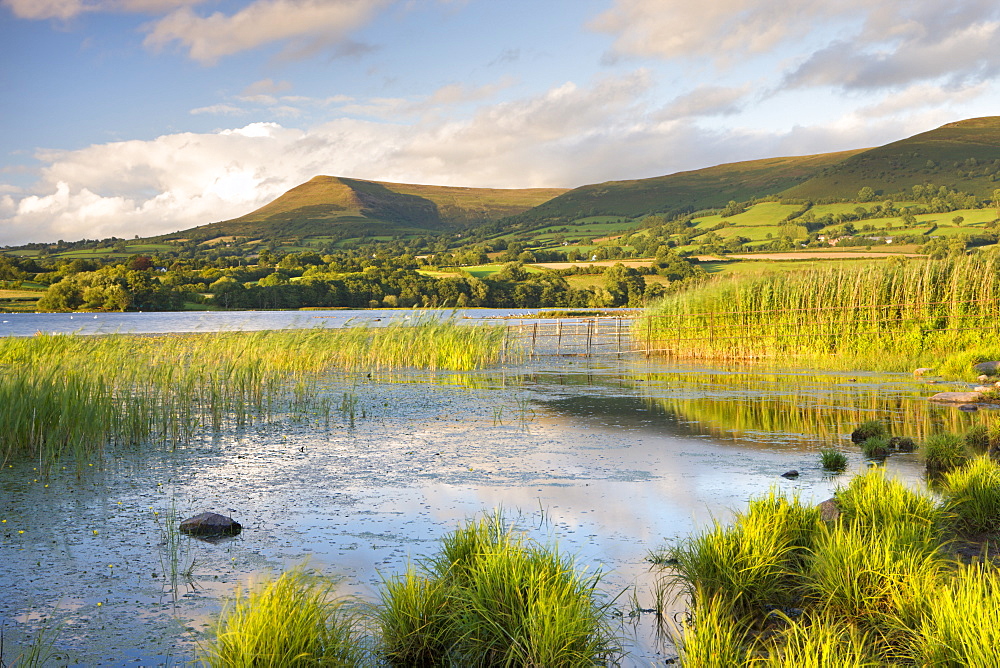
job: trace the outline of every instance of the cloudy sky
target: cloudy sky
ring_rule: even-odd
[[[491,187],[570,187],[607,180],[650,177],[727,162],[879,145],[964,118],[1000,114],[1000,3],[989,0],[587,0],[0,0],[0,244],[157,234],[242,215],[317,174],[400,182]]]

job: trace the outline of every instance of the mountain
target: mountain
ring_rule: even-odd
[[[346,237],[433,233],[475,228],[488,223],[490,233],[538,228],[552,222],[567,222],[592,216],[640,217],[652,213],[674,214],[722,207],[731,200],[739,202],[776,194],[788,199],[853,200],[862,187],[871,187],[878,198],[929,183],[988,198],[1000,185],[1000,117],[985,117],[956,122],[880,147],[806,156],[782,157],[732,163],[646,179],[604,182],[571,189],[486,189],[390,183],[319,175],[248,215],[163,237],[205,240],[231,236],[280,239],[331,236]]]
[[[777,194],[811,178],[823,170],[835,166],[865,149],[807,156],[773,158],[733,163],[646,179],[608,182],[577,187],[536,207],[525,216],[538,219],[555,218],[570,219],[583,216],[604,215],[635,217],[650,213],[677,213],[725,206],[729,200],[744,201],[754,197]]]
[[[350,236],[434,232],[464,228],[526,211],[562,193],[566,189],[490,189],[389,183],[328,176],[316,176],[307,182],[291,189],[270,203],[242,217],[206,225],[161,238],[180,238],[209,239],[228,236],[285,238],[297,236],[345,235]]]
[[[982,197],[991,196],[994,189],[1000,188],[1000,117],[984,117],[955,122],[915,136],[855,154],[782,193],[788,197],[809,199],[830,198],[855,198],[861,187],[870,186],[879,195],[897,192],[928,183],[970,193]]]

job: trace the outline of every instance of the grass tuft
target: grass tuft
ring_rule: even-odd
[[[820,458],[822,468],[829,471],[840,472],[846,470],[848,462],[846,455],[835,449],[830,448],[820,450]]]
[[[331,580],[299,567],[285,573],[275,580],[266,581],[248,591],[238,590],[236,596],[224,610],[216,626],[214,639],[201,647],[200,660],[209,666],[232,668],[248,666],[272,667],[329,665],[340,666],[360,665],[365,659],[358,618],[344,599],[333,599]]]
[[[958,435],[947,433],[939,433],[927,438],[924,445],[927,472],[938,473],[949,471],[961,465],[967,461],[968,457],[965,445],[965,439]]]

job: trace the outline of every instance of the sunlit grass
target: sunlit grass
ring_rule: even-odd
[[[977,356],[1000,349],[997,344],[986,344],[985,332],[998,330],[997,308],[1000,303],[1000,257],[994,251],[938,261],[919,260],[874,262],[858,267],[835,267],[797,272],[717,279],[671,296],[652,307],[636,323],[632,334],[663,354],[680,357],[719,359],[760,358],[790,359],[822,367],[907,370],[930,363],[936,365],[957,351],[975,348]]]
[[[199,659],[206,665],[218,668],[319,666],[360,666],[366,657],[359,623],[360,619],[346,600],[334,598],[332,594],[333,582],[318,575],[297,567],[274,580],[266,581],[246,591],[240,590],[223,612],[216,626],[214,638],[202,646]]]
[[[170,445],[187,442],[196,432],[265,419],[281,407],[302,413],[315,405],[328,413],[334,407],[315,390],[319,375],[331,371],[374,371],[405,368],[471,370],[518,356],[515,348],[508,346],[504,327],[462,326],[448,319],[424,318],[413,324],[393,324],[383,328],[316,329],[153,336],[114,335],[104,336],[52,335],[0,338],[0,424],[5,436],[0,446],[0,462],[16,457],[32,457],[46,466],[70,453],[80,462],[99,456],[107,445],[149,442]]]

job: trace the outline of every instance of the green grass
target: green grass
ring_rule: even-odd
[[[272,581],[266,581],[247,591],[238,590],[235,598],[225,608],[215,628],[215,637],[201,647],[199,660],[214,668],[271,667],[328,665],[333,666],[357,666],[365,660],[357,614],[352,611],[347,601],[333,597],[334,582],[300,568],[289,571]]]
[[[379,653],[392,665],[466,665],[571,666],[596,665],[619,654],[619,646],[609,624],[608,603],[598,601],[596,589],[601,575],[587,575],[554,548],[538,545],[506,526],[500,513],[464,524],[443,539],[441,552],[419,567],[385,581],[377,616],[380,633]]]
[[[717,524],[681,542],[679,565],[663,559],[659,568],[674,568],[690,598],[691,614],[676,640],[684,665],[742,668],[767,666],[833,668],[844,666],[995,666],[1000,660],[1000,570],[991,560],[975,560],[969,565],[958,565],[949,549],[950,532],[996,531],[995,523],[979,524],[980,519],[1000,515],[1000,467],[985,456],[944,477],[939,498],[927,491],[912,490],[876,467],[856,477],[835,495],[843,514],[832,523],[797,523],[799,540],[799,559],[787,560],[764,591],[770,604],[748,598],[748,589],[730,575],[728,586],[719,586],[718,573],[727,569],[740,578],[750,565],[731,548],[720,549],[727,535],[736,536],[748,515],[782,515],[790,505],[756,501],[727,528]],[[781,551],[751,547],[747,550],[777,554]],[[745,534],[751,544],[762,545],[760,538]],[[784,523],[772,519],[761,524],[779,527]]]
[[[836,472],[844,471],[847,467],[848,461],[846,455],[835,449],[822,449],[820,452],[821,465],[823,469]]]
[[[1000,299],[1000,257],[994,253],[980,254],[937,261],[910,260],[873,262],[859,268],[833,267],[823,270],[718,278],[668,297],[652,307],[635,323],[634,334],[664,355],[689,358],[734,359],[776,358],[823,366],[907,370],[935,362],[969,346],[982,346],[1000,327],[996,314]]]
[[[519,356],[502,327],[463,326],[446,319],[425,318],[411,325],[395,324],[382,328],[313,329],[156,336],[111,335],[98,337],[63,335],[0,338],[0,423],[6,432],[0,447],[0,461],[27,456],[48,465],[70,453],[80,466],[112,444],[150,443],[171,446],[186,442],[200,429],[219,429],[226,424],[240,425],[269,418],[278,408],[302,414],[319,412],[329,418],[334,405],[315,388],[321,373],[406,368],[469,370]]]
[[[959,532],[966,534],[975,534],[1000,531],[1000,469],[990,459],[988,455],[980,455],[964,466],[945,474],[941,482],[941,489],[945,499],[944,509]]]
[[[949,471],[965,463],[968,458],[964,438],[958,435],[949,433],[940,433],[932,435],[926,439],[923,449],[926,461],[926,467],[929,472],[944,472]]]

